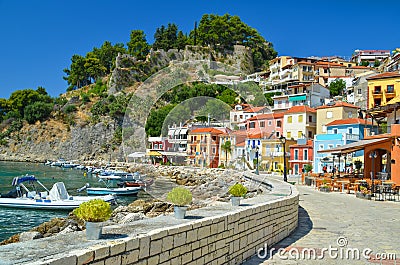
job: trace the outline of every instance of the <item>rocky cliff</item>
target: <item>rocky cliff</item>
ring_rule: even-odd
[[[61,157],[70,160],[97,160],[112,161],[124,159],[122,147],[115,142],[116,131],[119,125],[110,117],[101,117],[101,119],[94,119],[90,109],[99,99],[95,97],[90,99],[89,103],[82,102],[81,96],[83,92],[87,92],[88,87],[80,90],[68,92],[64,96],[68,101],[64,108],[54,110],[50,119],[34,124],[24,123],[22,129],[11,134],[6,140],[6,144],[0,145],[0,159],[16,161],[37,161],[55,160]],[[235,74],[244,74],[253,72],[253,67],[251,51],[243,46],[235,45],[234,49],[223,54],[219,54],[207,47],[187,46],[185,50],[151,51],[145,61],[139,61],[128,55],[119,55],[116,59],[116,67],[108,80],[108,95],[134,92],[147,77],[174,62],[205,60],[210,62],[221,63],[232,66],[236,70]],[[75,105],[77,110],[72,113],[63,112],[67,105]]]

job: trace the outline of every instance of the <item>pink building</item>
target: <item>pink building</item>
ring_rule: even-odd
[[[278,138],[282,135],[283,129],[283,121],[284,113],[268,113],[266,114],[260,114],[251,118],[246,121],[246,129],[247,133],[252,135],[259,134],[267,136],[274,136]]]

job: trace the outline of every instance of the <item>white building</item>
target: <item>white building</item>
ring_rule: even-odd
[[[351,60],[359,65],[361,65],[362,61],[367,61],[369,62],[369,66],[374,66],[374,64],[376,60],[380,62],[381,62],[387,58],[390,57],[390,50],[355,50]]]
[[[271,112],[270,108],[265,106],[259,107],[254,107],[250,105],[246,104],[237,104],[234,109],[230,111],[230,128],[234,130],[239,129],[245,129],[246,120],[253,117],[259,114],[269,113]]]

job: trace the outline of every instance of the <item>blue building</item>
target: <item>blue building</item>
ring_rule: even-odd
[[[345,161],[347,165],[351,163],[353,157],[363,156],[363,150],[358,151],[353,154],[338,157],[328,153],[318,153],[318,151],[330,149],[345,145],[364,139],[364,128],[372,128],[372,123],[363,119],[351,118],[350,119],[336,120],[326,125],[327,127],[327,134],[319,134],[314,136],[314,162],[313,167],[315,172],[323,172],[323,167],[327,165],[328,172],[332,172],[333,166],[337,166],[342,173],[345,169]]]

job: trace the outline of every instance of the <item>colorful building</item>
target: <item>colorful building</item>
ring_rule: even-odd
[[[334,101],[324,105],[316,108],[317,117],[317,121],[316,134],[322,134],[327,133],[327,124],[333,121],[351,118],[358,118],[358,113],[359,107],[349,103],[341,101]]]
[[[305,165],[312,165],[313,161],[313,140],[299,139],[296,144],[290,145],[290,149],[289,168],[292,170],[292,174],[299,174],[303,173],[303,169]]]
[[[187,150],[188,158],[188,164],[197,166],[210,167],[216,168],[219,164],[219,135],[227,132],[227,128],[220,128],[207,127],[203,128],[197,128],[189,131],[188,138],[188,146]]]
[[[380,74],[374,75],[367,78],[368,84],[368,107],[369,109],[380,106],[383,106],[396,97],[400,95],[400,73],[392,72],[388,72]]]
[[[249,134],[259,134],[266,135],[268,136],[273,135],[278,138],[282,135],[283,129],[283,113],[269,113],[265,114],[260,114],[251,118],[246,121],[246,132]]]
[[[303,138],[308,138],[312,139],[316,132],[316,110],[307,106],[294,106],[284,113],[284,117],[283,132],[283,136],[289,139],[293,139],[295,140]]]

